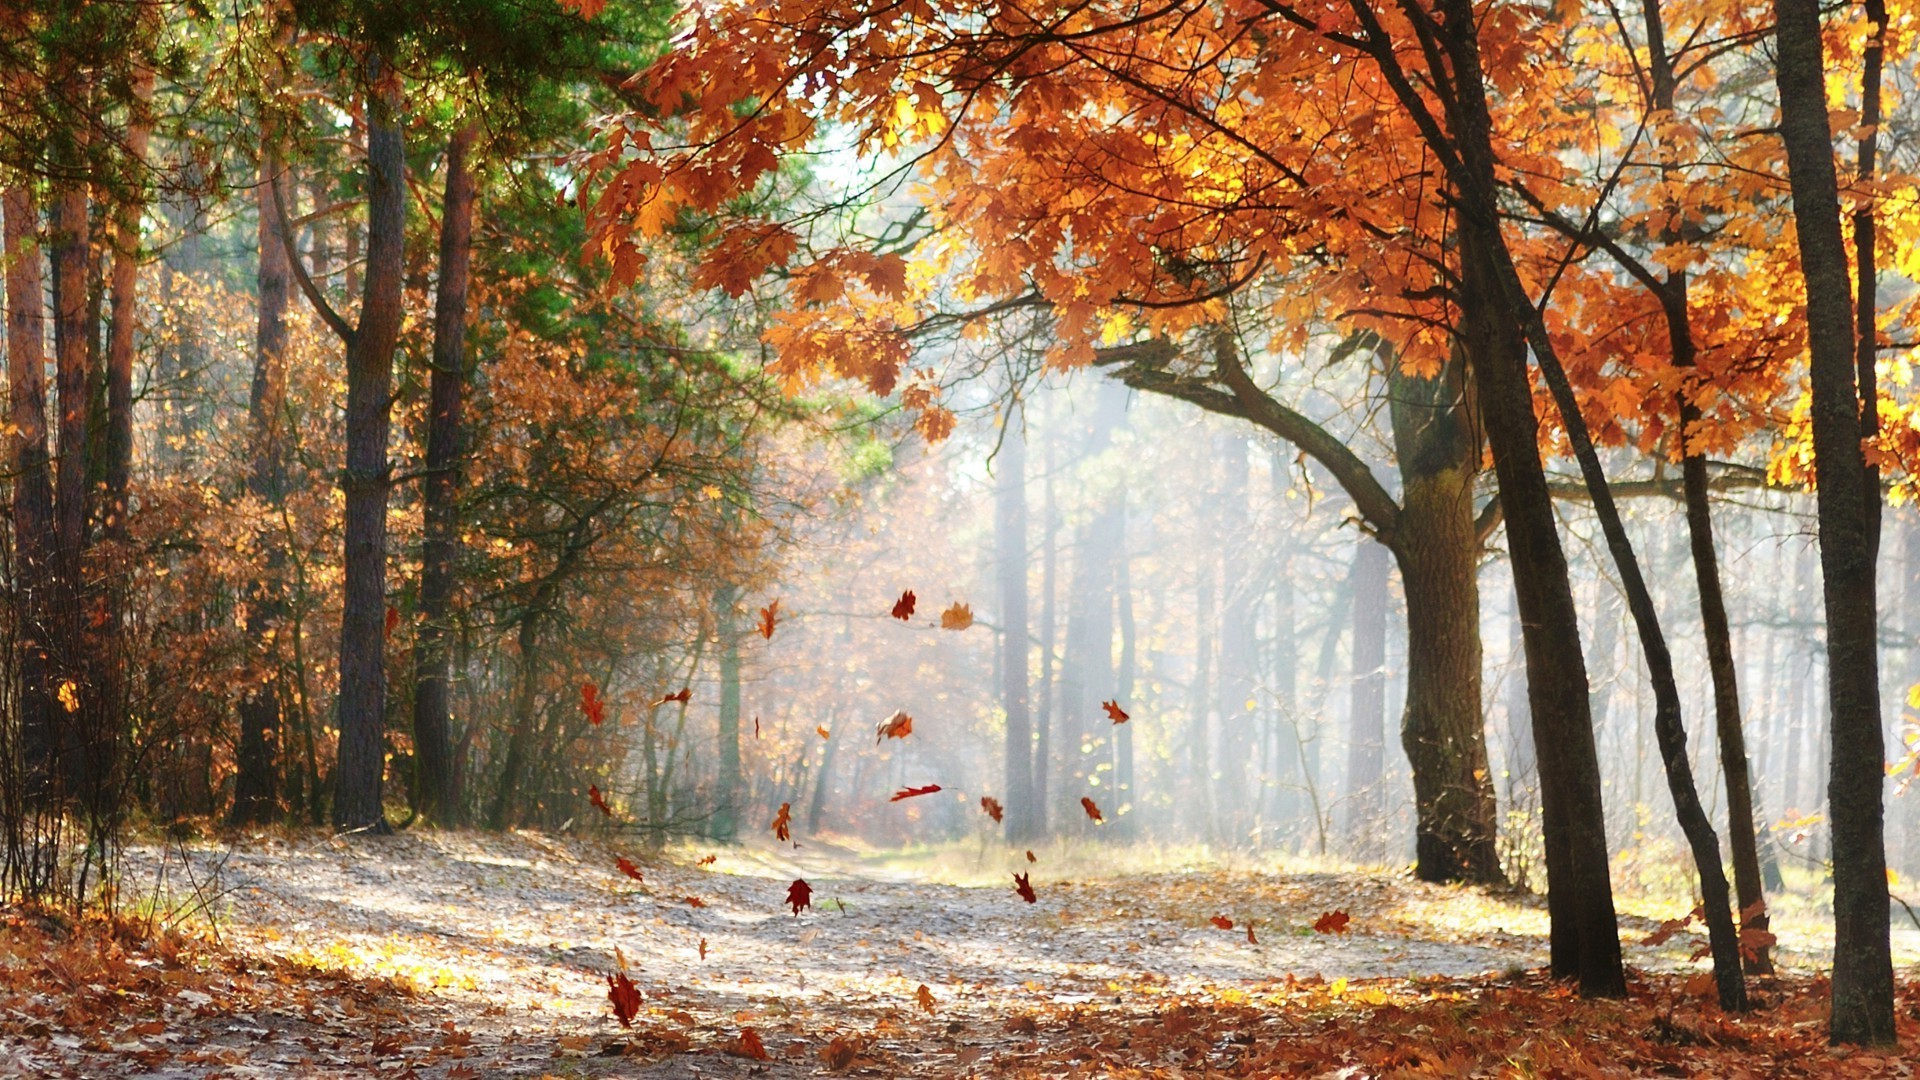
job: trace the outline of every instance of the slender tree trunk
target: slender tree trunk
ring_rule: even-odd
[[[419,808],[430,822],[458,824],[459,804],[453,799],[460,762],[453,754],[450,692],[453,603],[460,546],[457,498],[460,479],[463,395],[466,372],[465,345],[471,258],[471,235],[475,187],[468,157],[478,132],[471,122],[457,130],[448,141],[441,225],[432,371],[430,380],[423,508],[422,568],[415,646],[415,691],[413,721],[417,760],[416,785]]]
[[[20,185],[4,190],[4,216],[7,352],[12,433],[8,458],[13,477],[11,509],[15,551],[16,609],[20,625],[20,660],[18,702],[22,756],[34,795],[41,796],[51,776],[54,737],[53,694],[50,665],[49,610],[54,538],[52,485],[46,410],[44,264],[41,250],[39,210],[31,187]]]
[[[1829,1037],[1836,1043],[1891,1045],[1895,1039],[1888,886],[1883,831],[1883,736],[1879,711],[1874,527],[1879,498],[1862,451],[1862,402],[1857,381],[1857,325],[1850,298],[1847,260],[1840,229],[1840,202],[1825,95],[1820,12],[1816,0],[1775,0],[1777,73],[1783,140],[1806,294],[1811,361],[1812,413],[1832,732],[1829,789],[1833,844],[1835,940]]]
[[[1130,561],[1123,551],[1117,563],[1115,592],[1120,645],[1120,658],[1116,678],[1115,697],[1125,710],[1133,710],[1137,670],[1137,631],[1131,586]],[[1122,837],[1133,837],[1138,831],[1136,812],[1134,720],[1115,725],[1114,734],[1116,756],[1114,821]]]
[[[347,347],[346,464],[342,477],[345,539],[343,605],[340,633],[339,750],[335,773],[333,823],[337,830],[387,831],[382,798],[385,767],[385,643],[387,504],[392,363],[403,314],[405,189],[401,77],[376,52],[368,60],[367,186],[368,198],[367,263],[359,321]]]
[[[1027,521],[1025,486],[1026,446],[1023,409],[1015,408],[1008,416],[996,463],[995,515],[996,559],[1001,611],[1000,654],[1001,697],[1006,716],[1004,763],[1006,809],[1005,834],[1010,842],[1026,841],[1036,835],[1033,825],[1033,735],[1028,686]]]
[[[517,816],[514,811],[534,739],[540,670],[539,637],[542,605],[537,604],[522,617],[517,634],[519,661],[513,705],[512,722],[500,777],[487,817],[487,827],[496,831],[505,830]]]
[[[1352,674],[1346,790],[1346,828],[1348,845],[1368,859],[1377,857],[1380,845],[1372,840],[1380,833],[1382,768],[1384,753],[1386,700],[1385,641],[1391,559],[1386,547],[1365,536],[1357,544],[1352,571],[1354,594],[1351,646]]]
[[[1054,649],[1055,645],[1059,516],[1056,498],[1055,475],[1057,466],[1056,437],[1045,437],[1043,496],[1043,518],[1041,608],[1038,627],[1040,658],[1040,671],[1035,693],[1037,700],[1032,772],[1031,828],[1033,837],[1043,838],[1049,834],[1050,807],[1049,792],[1052,767],[1051,735],[1055,677]]]
[[[740,595],[737,589],[727,588],[716,598],[720,641],[718,735],[716,788],[710,834],[716,840],[729,841],[736,835],[742,800],[740,742],[741,695],[740,680],[740,634],[735,611]]]
[[[1218,515],[1215,542],[1223,551],[1218,644],[1217,714],[1220,722],[1215,805],[1220,831],[1237,845],[1247,842],[1254,833],[1254,804],[1248,786],[1253,757],[1254,712],[1248,706],[1254,700],[1255,630],[1254,623],[1255,567],[1246,554],[1252,549],[1249,503],[1250,468],[1247,438],[1237,429],[1215,438],[1216,458],[1220,465],[1220,484],[1214,504]]]
[[[1198,835],[1209,843],[1217,839],[1209,726],[1209,714],[1212,701],[1211,678],[1214,661],[1215,584],[1216,566],[1211,558],[1200,561],[1196,593],[1196,636],[1193,674],[1188,697],[1188,733],[1185,740],[1186,769],[1192,794],[1189,804],[1197,816]]]

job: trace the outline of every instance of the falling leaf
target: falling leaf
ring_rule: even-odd
[[[916,1001],[919,1007],[930,1014],[934,1014],[936,1010],[936,1001],[927,984],[920,984],[916,992]]]
[[[830,731],[823,725],[816,725],[816,732],[824,741],[830,737]]]
[[[901,710],[897,710],[877,727],[876,744],[888,738],[904,738],[913,732],[913,718]]]
[[[836,1035],[827,1046],[821,1049],[821,1058],[830,1071],[838,1072],[846,1069],[852,1065],[858,1053],[857,1047],[842,1036]]]
[[[943,789],[937,783],[920,787],[909,787],[899,790],[890,797],[890,802],[896,802],[910,798],[939,792]]]
[[[910,620],[914,613],[916,602],[916,597],[913,591],[910,589],[905,591],[892,607],[892,617],[903,621]]]
[[[771,823],[770,828],[774,833],[777,839],[783,842],[790,841],[790,803],[782,803]]]
[[[1323,934],[1335,933],[1344,934],[1348,932],[1350,917],[1344,910],[1335,910],[1323,913],[1313,924],[1314,931]]]
[[[630,1027],[640,1008],[642,1001],[639,991],[623,969],[608,978],[609,996],[616,1019],[625,1027]]]
[[[80,706],[76,683],[71,680],[62,680],[56,691],[56,698],[67,713],[76,713]]]
[[[677,692],[667,694],[653,702],[652,706],[656,707],[669,703],[678,703],[685,704],[690,702],[690,688],[684,688]]]
[[[761,724],[760,719],[756,714],[754,718],[754,736],[757,741],[761,736]]]
[[[787,894],[787,903],[792,907],[793,913],[796,917],[802,908],[811,907],[811,888],[805,880],[797,879],[790,885]]]
[[[590,804],[601,811],[607,817],[612,817],[612,810],[606,802],[600,790],[596,785],[591,785],[588,792]]]
[[[1250,922],[1246,926],[1246,939],[1249,944],[1257,945],[1258,943],[1254,930],[1254,925]]]
[[[763,1061],[768,1059],[768,1054],[760,1038],[752,1028],[743,1028],[738,1037],[726,1046],[725,1050],[728,1054]]]
[[[384,638],[390,638],[400,623],[400,611],[395,607],[390,605],[386,608],[383,634]]]
[[[696,896],[689,895],[682,898],[682,902],[693,908],[703,908],[707,906],[704,900]]]
[[[619,856],[616,862],[617,868],[624,874],[637,881],[643,881],[643,875],[639,868],[624,856]]]
[[[981,797],[980,805],[985,812],[994,822],[999,823],[1003,821],[1004,809],[998,801],[990,797]]]
[[[961,631],[969,628],[973,622],[973,614],[969,605],[956,602],[941,613],[940,620],[941,629]]]
[[[1084,796],[1079,800],[1087,816],[1093,821],[1097,823],[1103,822],[1103,816],[1097,804],[1089,797]]]
[[[591,681],[584,681],[581,686],[581,711],[591,724],[598,726],[604,722],[605,699],[600,696],[597,686]]]
[[[1028,849],[1025,853],[1027,860],[1030,864],[1037,863],[1037,858],[1032,850]]]
[[[1030,874],[1014,873],[1014,877],[1016,893],[1029,904],[1037,902],[1037,896],[1030,883]]]
[[[1130,719],[1130,715],[1121,708],[1116,701],[1107,701],[1101,704],[1107,715],[1115,725],[1126,722]]]
[[[717,854],[709,854],[698,860],[697,865],[702,866],[712,866],[717,860]]]
[[[698,953],[701,960],[705,960],[707,955],[708,947],[706,939],[700,938],[698,945]]]
[[[1212,925],[1222,930],[1231,930],[1234,925],[1233,921],[1229,918],[1223,915],[1215,915],[1209,919]]]
[[[1665,920],[1641,941],[1641,945],[1650,947],[1662,945],[1688,926],[1696,916],[1694,912],[1682,918]]]
[[[768,605],[760,609],[760,620],[757,629],[764,639],[770,640],[774,633],[779,605],[779,600],[775,599]]]

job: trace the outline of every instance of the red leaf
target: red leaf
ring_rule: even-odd
[[[1097,804],[1089,797],[1081,797],[1080,802],[1089,819],[1097,823],[1103,822],[1103,816]]]
[[[637,988],[624,971],[608,976],[609,996],[615,1016],[624,1027],[630,1027],[642,1003],[641,996]]]
[[[876,744],[888,738],[904,738],[913,732],[913,718],[900,709],[893,714],[878,726]]]
[[[400,613],[396,607],[390,605],[386,608],[383,634],[384,638],[390,638],[400,623]]]
[[[616,867],[624,874],[637,881],[644,881],[641,870],[625,856],[617,857]]]
[[[1217,915],[1210,918],[1211,924],[1222,930],[1231,930],[1234,924],[1232,920],[1223,915]]]
[[[767,606],[760,609],[760,618],[758,629],[763,638],[770,640],[774,633],[779,605],[779,600],[775,599]]]
[[[696,896],[690,896],[683,897],[683,902],[691,907],[700,908],[707,906],[704,900]]]
[[[980,803],[984,811],[991,817],[994,822],[999,823],[1003,821],[1004,809],[998,801],[990,797],[982,797]]]
[[[937,783],[920,787],[906,787],[895,793],[890,797],[890,802],[897,802],[905,799],[939,792],[943,789]]]
[[[769,826],[779,840],[785,842],[790,841],[790,803],[783,803]]]
[[[797,879],[789,887],[786,902],[792,907],[793,913],[796,917],[802,908],[811,907],[811,888],[805,880]]]
[[[590,804],[601,811],[604,815],[611,817],[613,813],[596,785],[590,785],[589,794]]]
[[[712,866],[717,860],[717,855],[713,854],[709,854],[698,860],[697,866]]]
[[[1249,922],[1246,926],[1246,939],[1249,944],[1259,944],[1255,936],[1253,923]]]
[[[725,1051],[732,1055],[764,1061],[768,1059],[768,1054],[760,1038],[752,1028],[741,1029],[739,1037],[725,1047]]]
[[[1313,925],[1315,932],[1323,934],[1334,933],[1347,934],[1350,920],[1350,916],[1343,910],[1334,910],[1322,914]]]
[[[1115,701],[1105,701],[1103,705],[1103,709],[1114,724],[1127,722],[1130,718],[1129,714],[1123,710]]]
[[[830,731],[822,725],[816,725],[816,732],[824,741],[830,737]]]
[[[655,707],[675,702],[684,704],[690,702],[690,688],[684,688],[677,692],[667,694],[651,704]]]
[[[605,698],[601,697],[595,684],[591,681],[584,681],[581,687],[581,710],[590,723],[597,726],[604,722]]]
[[[1030,875],[1015,873],[1014,877],[1016,893],[1029,904],[1037,902],[1037,897],[1030,883]]]
[[[909,620],[914,613],[916,602],[916,597],[913,591],[910,589],[905,591],[892,607],[892,617],[904,621]]]

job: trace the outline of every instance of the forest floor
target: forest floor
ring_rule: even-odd
[[[1250,863],[1155,867],[1119,848],[1045,848],[1034,865],[995,846],[916,858],[809,840],[802,845],[680,849],[639,862],[640,882],[614,869],[620,853],[601,842],[518,834],[415,833],[353,840],[306,834],[130,850],[124,908],[148,913],[107,927],[15,914],[0,923],[0,1077],[438,1077],[1167,1076],[1913,1076],[1920,1063],[1920,988],[1913,935],[1901,936],[1900,1051],[1872,1053],[1826,1049],[1819,940],[1780,926],[1787,976],[1754,983],[1757,1010],[1731,1017],[1713,1006],[1684,933],[1658,949],[1638,944],[1667,911],[1622,918],[1633,992],[1626,1002],[1583,1002],[1544,978],[1546,912],[1527,894],[1422,885],[1401,875]],[[623,964],[642,997],[632,1028],[614,1019],[608,980]],[[793,878],[811,883],[813,906],[795,915],[784,903]],[[1009,869],[1031,871],[1037,903],[1021,902]],[[1313,929],[1329,911],[1349,916],[1342,933]],[[191,934],[150,932],[169,920],[198,928]]]

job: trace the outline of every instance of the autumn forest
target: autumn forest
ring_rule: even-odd
[[[1911,0],[995,0],[0,0],[0,264],[6,397],[0,428],[0,1077],[1348,1077],[1911,1076],[1920,1035],[1920,7]]]

